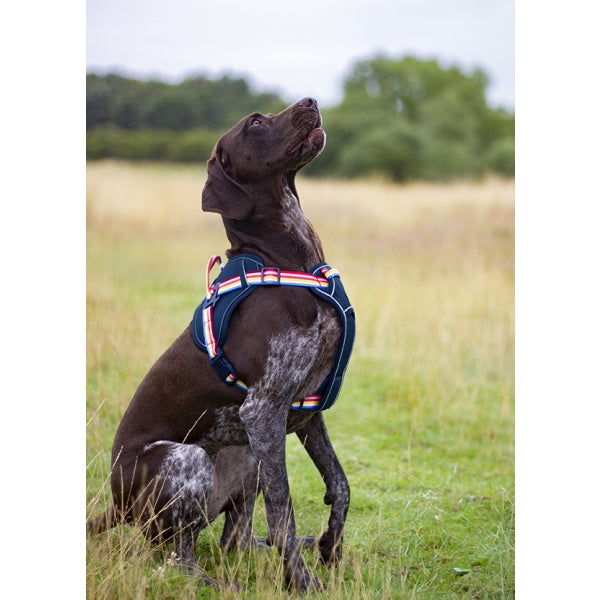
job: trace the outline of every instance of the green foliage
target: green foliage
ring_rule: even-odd
[[[493,142],[487,151],[485,157],[485,163],[489,170],[495,172],[510,176],[514,174],[515,152],[515,145],[514,138],[508,137],[503,137]]]
[[[232,79],[228,75],[214,81],[201,76],[187,79],[178,85],[157,81],[138,81],[115,74],[102,75],[88,74],[86,99],[87,115],[87,159],[117,158],[131,160],[162,160],[180,162],[204,162],[221,134],[244,115],[259,108],[265,112],[278,112],[286,105],[274,94],[252,92],[244,79]]]
[[[514,159],[511,165],[507,144],[514,136],[514,116],[505,111],[489,108],[485,96],[487,77],[478,69],[469,76],[455,67],[445,69],[434,60],[423,61],[410,56],[400,60],[379,57],[357,63],[345,84],[345,94],[341,104],[325,111],[324,118],[328,135],[327,159],[318,161],[309,171],[314,174],[331,173],[342,176],[382,176],[398,181],[412,179],[444,180],[475,175],[491,170],[507,175],[514,175]],[[505,141],[501,147],[492,149],[501,137]]]
[[[344,86],[344,96],[340,104],[323,110],[328,146],[321,157],[305,170],[310,174],[343,177],[376,177],[398,181],[421,179],[440,180],[478,176],[488,172],[514,176],[514,113],[488,106],[485,95],[488,79],[484,72],[476,69],[468,75],[456,67],[443,68],[436,60],[423,60],[409,56],[399,60],[379,56],[356,63]],[[103,76],[88,74],[87,81],[88,158],[158,159],[176,161],[205,161],[218,137],[244,115],[256,110],[266,113],[280,111],[286,103],[273,93],[253,93],[245,79],[226,76],[214,81],[199,75],[176,85],[158,81],[137,81],[113,74]]]
[[[398,180],[418,177],[419,173],[418,165],[415,159],[421,152],[423,143],[421,132],[409,123],[398,121],[387,127],[379,125],[369,130],[363,135],[352,138],[349,142],[341,151],[333,172],[345,177],[369,175],[388,177]]]
[[[109,124],[127,130],[152,129],[180,131],[197,128],[221,131],[228,128],[240,118],[260,106],[263,112],[278,112],[286,105],[277,95],[270,93],[253,93],[244,79],[224,76],[217,80],[211,80],[203,76],[190,78],[177,85],[159,81],[138,81],[115,74],[100,75],[88,73],[86,94],[87,122],[88,131],[98,126]]]
[[[180,132],[164,129],[144,129],[132,131],[118,128],[109,125],[96,127],[87,133],[86,146],[88,159],[115,158],[129,160],[148,159],[153,160],[183,162],[205,162],[208,158],[218,136],[216,132],[203,129],[194,129]]]

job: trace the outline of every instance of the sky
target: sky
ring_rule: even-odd
[[[141,79],[153,77],[175,82],[197,73],[217,77],[225,73],[245,77],[256,91],[274,91],[290,102],[308,95],[315,97],[324,106],[336,104],[342,99],[344,81],[356,61],[382,54],[397,58],[412,54],[423,59],[435,58],[444,66],[456,65],[468,73],[475,68],[481,68],[489,77],[488,100],[492,105],[514,109],[514,0],[304,0],[292,3],[281,0],[225,0],[208,2],[197,0],[87,0],[86,57],[87,72],[103,73],[113,71]]]

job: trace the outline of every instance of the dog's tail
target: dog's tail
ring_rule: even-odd
[[[118,523],[117,515],[114,507],[110,507],[102,514],[87,521],[86,526],[87,531],[92,534],[96,534],[101,533],[115,527]]]

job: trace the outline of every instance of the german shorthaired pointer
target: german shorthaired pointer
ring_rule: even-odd
[[[143,379],[121,421],[113,444],[111,482],[114,507],[87,523],[89,531],[100,532],[123,522],[140,525],[150,541],[173,541],[179,563],[208,583],[216,583],[198,570],[194,548],[199,531],[225,511],[225,522],[220,544],[226,549],[259,543],[251,533],[252,512],[259,489],[264,493],[269,533],[267,543],[277,547],[283,558],[286,583],[295,589],[321,588],[321,582],[308,571],[299,551],[304,546],[318,547],[322,561],[330,566],[341,559],[342,534],[349,503],[349,484],[329,439],[321,411],[290,410],[292,403],[315,392],[333,367],[341,331],[340,319],[333,307],[302,287],[259,286],[232,314],[223,351],[247,386],[247,392],[225,384],[210,364],[208,355],[195,344],[190,327],[165,351]],[[227,252],[229,259],[245,252],[260,257],[265,264],[302,272],[325,259],[319,238],[299,206],[294,174],[319,154],[326,142],[316,101],[307,97],[275,115],[253,114],[241,120],[218,141],[207,164],[208,178],[202,194],[202,210],[220,213],[231,247]],[[328,528],[319,538],[297,536],[286,469],[285,437],[295,431],[322,476],[326,486],[324,503],[331,506]]]

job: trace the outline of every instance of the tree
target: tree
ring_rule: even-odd
[[[87,128],[92,129],[100,125],[112,124],[120,128],[134,130],[147,128],[180,131],[199,128],[221,131],[229,127],[243,116],[255,110],[266,112],[278,112],[286,105],[277,95],[270,93],[254,93],[243,78],[232,78],[226,75],[215,80],[200,76],[189,78],[179,84],[170,84],[155,80],[139,81],[114,74],[103,75],[87,74]]]
[[[442,180],[479,175],[487,171],[514,176],[514,114],[503,109],[488,107],[485,94],[489,79],[481,69],[466,73],[455,67],[443,67],[435,60],[423,60],[410,56],[400,59],[378,56],[371,59],[357,62],[344,83],[344,95],[340,104],[323,111],[328,144],[321,157],[306,167],[306,174],[346,177],[375,176],[401,181],[416,179]],[[224,75],[216,80],[198,74],[176,85],[154,80],[139,81],[112,74],[101,76],[90,73],[87,78],[87,99],[88,155],[202,161],[216,139],[243,116],[256,110],[275,113],[286,107],[284,101],[274,93],[254,93],[245,79]]]
[[[488,79],[481,69],[467,75],[455,67],[443,68],[434,60],[422,60],[412,57],[395,60],[381,56],[370,60],[358,62],[345,82],[343,102],[325,112],[324,121],[328,137],[327,150],[309,171],[315,174],[328,172],[346,176],[381,175],[397,180],[420,178],[433,179],[446,179],[477,174],[499,165],[498,150],[489,160],[489,149],[501,139],[514,139],[514,117],[504,111],[488,108],[485,96]],[[508,153],[503,154],[502,173],[510,174]]]

